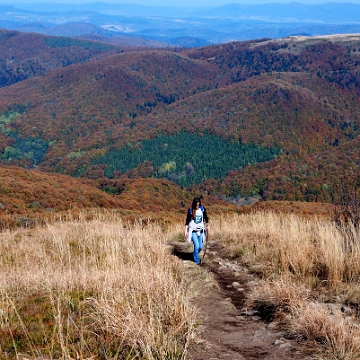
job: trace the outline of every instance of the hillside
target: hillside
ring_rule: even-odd
[[[68,66],[72,64],[76,64],[83,63],[92,59],[98,58],[106,54],[119,52],[122,51],[114,46],[102,44],[96,42],[84,41],[66,38],[56,37],[52,37],[31,33],[24,33],[0,29],[0,87],[4,87],[35,76],[44,76],[48,71]]]
[[[284,200],[331,201],[340,192],[336,187],[341,176],[356,177],[360,102],[359,92],[360,38],[357,34],[326,37],[291,37],[280,40],[262,40],[231,43],[188,50],[169,51],[160,49],[121,53],[51,71],[43,76],[23,81],[0,90],[0,147],[3,163],[16,165],[95,179],[107,176],[124,178],[163,176],[175,181],[202,171],[202,184],[194,186],[192,190],[227,198],[259,194],[265,199]],[[235,165],[224,174],[212,175],[203,164],[194,166],[187,149],[198,143],[190,134],[219,138],[239,147],[255,144],[261,153],[272,151],[276,156],[269,158],[251,154],[245,165]],[[158,164],[145,155],[145,141],[151,140],[154,152],[172,142],[179,133],[189,134],[184,141],[185,146],[177,155],[186,161],[170,159]],[[113,156],[126,149],[138,157],[131,169],[120,166]],[[206,151],[210,159],[209,168],[219,167],[223,162],[215,146]],[[155,145],[162,136],[169,136],[164,143]]]
[[[124,220],[133,220],[139,218],[144,218],[158,219],[162,221],[171,221],[182,222],[187,208],[191,202],[194,194],[175,184],[164,179],[124,179],[118,180],[100,179],[96,180],[76,179],[65,175],[48,173],[14,167],[0,167],[0,229],[16,226],[31,226],[44,220],[71,218],[81,212],[91,219],[92,213],[100,209],[111,210],[121,214]],[[234,211],[236,206],[220,201],[212,196],[205,196],[206,205],[213,214],[223,211]]]
[[[0,91],[0,106],[4,112],[3,122],[9,122],[9,115],[12,119],[6,130],[19,137],[44,140],[49,145],[43,160],[30,159],[43,169],[55,169],[72,174],[76,172],[83,155],[96,154],[100,149],[113,144],[124,145],[129,142],[136,142],[157,132],[156,125],[144,132],[132,130],[138,118],[151,112],[156,108],[166,107],[180,98],[190,96],[197,91],[208,88],[218,72],[215,66],[194,60],[179,54],[161,51],[149,51],[147,52],[125,53],[82,65],[73,65],[66,68],[53,71],[50,75],[20,83]],[[15,163],[24,165],[29,164],[29,159],[19,156]],[[15,139],[15,135],[9,141]]]

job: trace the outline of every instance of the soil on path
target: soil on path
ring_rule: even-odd
[[[196,305],[199,309],[201,324],[197,327],[188,351],[188,359],[193,360],[251,360],[255,359],[272,360],[288,360],[292,359],[301,360],[313,360],[317,358],[314,353],[304,344],[300,344],[286,336],[286,332],[282,329],[280,323],[273,319],[273,314],[259,313],[246,308],[246,300],[254,287],[259,285],[258,279],[253,275],[248,273],[247,268],[235,259],[231,259],[217,241],[209,241],[204,260],[200,266],[211,273],[217,286],[208,286],[205,281],[198,289],[199,294],[196,298]],[[192,245],[185,243],[171,243],[174,255],[184,260],[189,268],[197,267],[192,260]]]

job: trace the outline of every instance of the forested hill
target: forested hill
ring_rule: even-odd
[[[101,179],[94,180],[73,178],[65,175],[40,172],[36,170],[30,170],[14,167],[0,166],[0,231],[6,228],[20,226],[29,226],[56,218],[67,219],[79,214],[90,219],[97,210],[117,211],[125,221],[132,221],[141,218],[164,221],[183,221],[186,214],[186,210],[192,200],[193,194],[185,189],[165,179],[121,179],[117,180]],[[235,211],[235,206],[210,196],[206,196],[206,205],[213,214],[221,212]]]
[[[278,40],[262,40],[231,43],[188,50],[148,50],[105,55],[101,58],[52,70],[42,76],[22,81],[0,90],[0,148],[2,162],[89,178],[164,177],[209,194],[226,197],[259,194],[265,199],[330,200],[336,195],[336,184],[342,175],[351,176],[357,171],[360,94],[360,37],[355,35],[313,38],[294,37]],[[206,153],[206,159],[197,162],[199,152]],[[220,148],[227,148],[228,158],[221,154]],[[171,144],[177,144],[178,151],[172,152]]]
[[[35,76],[42,76],[49,71],[57,68],[85,62],[112,53],[120,52],[123,50],[117,47],[96,42],[86,41],[62,37],[53,37],[30,33],[24,33],[0,29],[0,87],[4,87]]]

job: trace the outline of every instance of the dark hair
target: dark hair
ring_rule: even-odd
[[[192,202],[192,207],[191,205],[192,211],[192,218],[195,219],[196,215],[196,206],[198,202],[201,207],[201,199],[197,197],[195,197]]]

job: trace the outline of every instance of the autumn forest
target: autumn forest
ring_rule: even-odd
[[[188,192],[206,195],[215,201],[258,195],[263,200],[278,200],[332,203],[340,197],[345,185],[354,186],[358,178],[360,115],[360,37],[352,35],[307,38],[297,36],[274,40],[262,39],[189,49],[152,49],[112,46],[95,42],[0,30],[0,159],[1,163],[0,210],[12,212],[40,207],[49,211],[63,210],[75,205],[51,188],[51,184],[69,184],[69,189],[80,188],[84,194],[74,198],[75,203],[117,208],[120,196],[127,194],[131,204],[131,183],[143,188],[136,193],[140,198],[160,187],[171,188],[174,204],[179,207]]]

